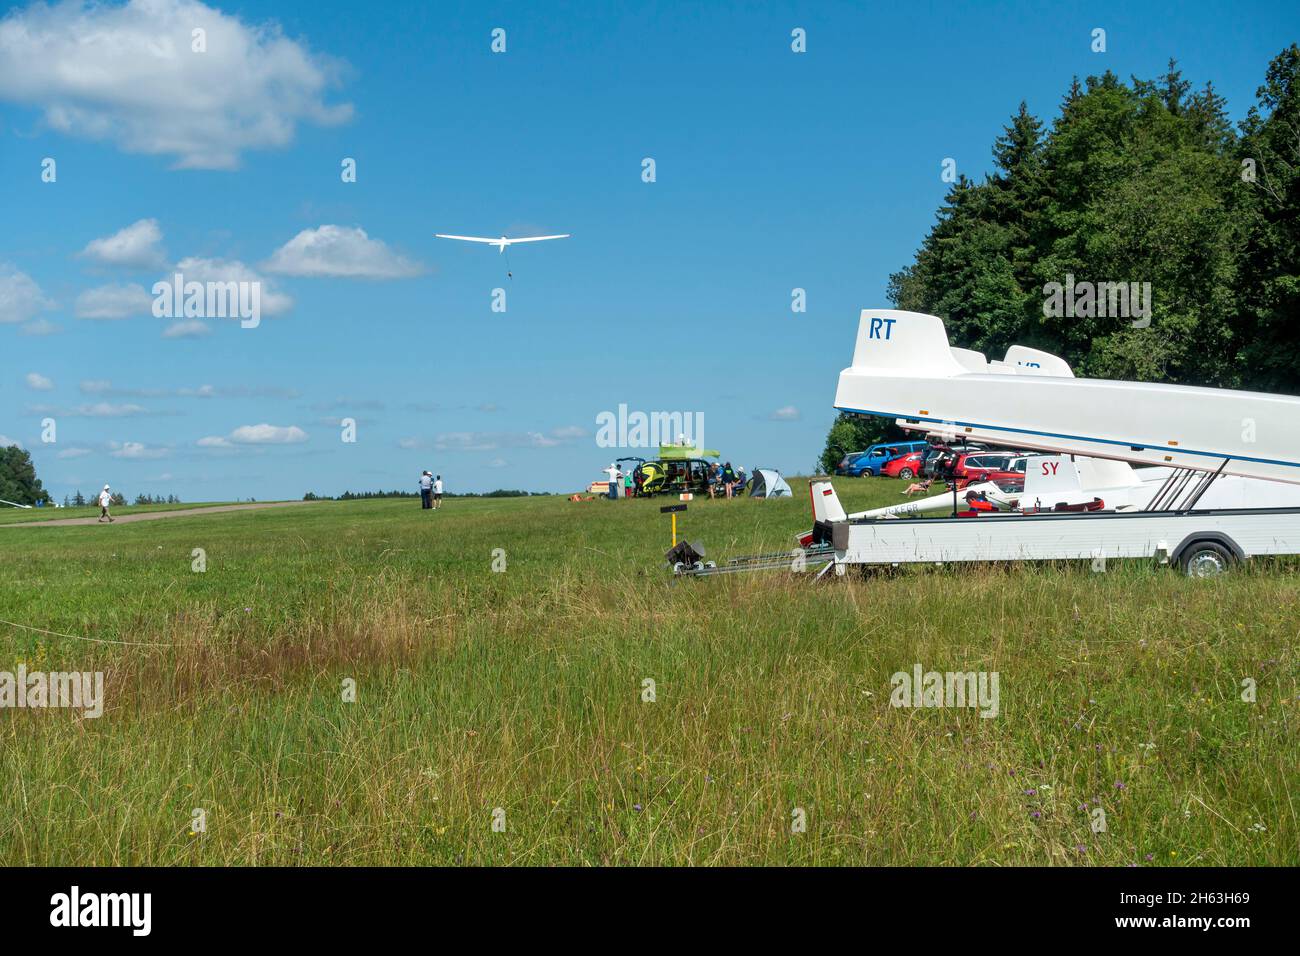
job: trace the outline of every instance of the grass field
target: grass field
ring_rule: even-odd
[[[1295,865],[1299,860],[1300,684],[1296,648],[1298,566],[1283,561],[1200,582],[1148,565],[933,568],[820,580],[780,572],[673,581],[661,565],[670,530],[657,502],[571,502],[558,498],[450,500],[435,514],[410,501],[347,502],[109,526],[0,528],[0,669],[104,671],[107,704],[97,720],[62,709],[0,711],[0,864],[650,864]],[[790,547],[793,533],[810,525],[805,479],[789,501],[692,502],[682,527],[715,557]],[[972,710],[890,707],[892,673],[924,670],[999,672],[1000,713],[986,720]],[[850,509],[901,499],[894,481],[837,481]],[[194,809],[206,811],[206,833],[190,833]],[[1258,682],[1255,702],[1241,700],[1243,677]],[[195,548],[206,553],[206,571],[193,571]],[[493,572],[494,549],[504,549],[505,571]],[[344,701],[344,680],[355,680],[356,702]],[[645,679],[654,680],[655,701],[642,700]],[[791,832],[799,809],[807,830]]]

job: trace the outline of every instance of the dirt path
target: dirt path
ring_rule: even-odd
[[[320,503],[311,501],[288,501],[282,502],[253,503],[194,508],[132,514],[116,515],[113,524],[117,524],[229,512],[306,505]],[[20,528],[89,525],[98,524],[100,519],[93,517],[85,517],[14,523],[0,525],[0,529],[7,528]]]

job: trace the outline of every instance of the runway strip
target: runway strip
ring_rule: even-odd
[[[251,503],[181,509],[166,511],[116,515],[113,525],[135,522],[239,511],[286,507],[321,503],[314,501],[287,501],[281,502]],[[26,522],[19,522],[0,525],[0,529],[90,525],[101,523],[97,517],[85,517]],[[109,522],[102,523],[107,526]]]

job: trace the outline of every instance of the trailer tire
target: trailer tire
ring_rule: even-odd
[[[1222,576],[1228,573],[1236,559],[1230,550],[1221,544],[1210,540],[1194,542],[1183,549],[1180,564],[1183,571],[1188,577],[1201,578]]]

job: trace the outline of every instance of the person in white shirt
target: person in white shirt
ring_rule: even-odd
[[[419,485],[422,502],[422,509],[426,510],[432,508],[432,493],[433,481],[431,473],[426,470],[422,472],[419,481]]]
[[[604,471],[608,476],[608,497],[614,501],[618,498],[619,479],[622,479],[622,474],[614,462]]]
[[[106,518],[111,524],[114,520],[109,512],[109,508],[112,502],[112,497],[110,493],[110,487],[106,483],[99,497],[99,502],[101,509],[101,514],[98,521],[103,522]]]
[[[433,485],[433,506],[434,510],[440,509],[440,504],[443,493],[443,482],[439,474],[435,479]]]

